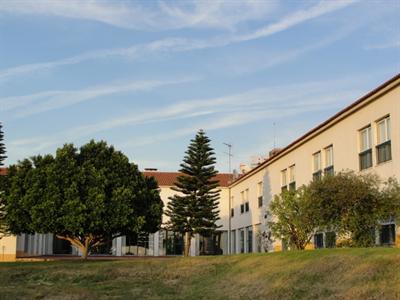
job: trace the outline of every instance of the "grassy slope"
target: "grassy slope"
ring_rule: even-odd
[[[261,254],[237,255],[233,256],[160,259],[135,259],[127,261],[72,261],[17,263],[0,263],[0,299],[26,298],[31,299],[83,299],[106,298],[143,299],[303,299],[400,299],[400,249],[343,249]]]

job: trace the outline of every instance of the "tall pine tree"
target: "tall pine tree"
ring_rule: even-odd
[[[5,146],[3,142],[4,138],[4,134],[2,130],[2,123],[0,123],[0,166],[3,166],[3,162],[6,158],[6,150]]]
[[[6,179],[5,176],[0,176],[0,239],[2,238],[7,231],[5,220],[4,208],[3,189],[4,188],[6,183]],[[4,134],[2,130],[2,123],[0,123],[0,167],[4,165],[3,162],[5,160],[6,156],[5,157],[6,150],[5,146],[3,142],[4,138]]]
[[[197,233],[205,236],[211,235],[218,227],[215,222],[219,219],[219,212],[218,208],[219,200],[219,181],[214,179],[218,172],[215,168],[216,159],[213,150],[210,145],[210,140],[205,134],[204,130],[199,130],[194,139],[192,139],[182,163],[180,171],[182,175],[177,177],[177,181],[172,189],[178,193],[169,199],[171,200],[168,205],[166,215],[170,217],[168,224],[169,229],[184,234],[184,255],[188,256],[193,235]]]

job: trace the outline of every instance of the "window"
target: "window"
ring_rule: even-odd
[[[361,130],[360,131],[360,147],[359,160],[359,164],[360,170],[363,170],[372,167],[372,146],[371,127],[369,124],[369,126]]]
[[[285,169],[281,171],[281,191],[287,190],[287,169]]]
[[[328,146],[330,147],[325,148],[325,164],[324,175],[334,175],[333,158],[333,146]]]
[[[231,208],[231,217],[234,217],[234,208]]]
[[[383,245],[391,245],[395,244],[395,238],[396,234],[395,229],[395,224],[385,224],[387,225],[382,225],[380,229],[380,244]]]
[[[387,117],[377,122],[377,139],[378,145],[376,146],[377,150],[377,164],[388,161],[392,159],[391,154],[391,149],[390,130],[391,132],[390,123],[390,117]]]
[[[319,249],[324,247],[324,237],[323,233],[318,233],[314,235],[314,245],[315,249]]]
[[[240,238],[239,242],[240,240],[240,253],[244,253],[245,251],[245,232],[243,228],[241,229],[239,229]]]
[[[321,167],[321,153],[320,151],[314,154],[313,155],[313,180],[317,180],[321,179],[322,174]]]
[[[257,189],[258,201],[258,207],[262,207],[263,203],[263,182],[259,182],[257,185]]]
[[[289,191],[293,191],[296,190],[295,173],[295,165],[293,165],[289,167]]]
[[[247,190],[241,192],[241,202],[242,200],[241,209],[241,213],[248,212],[249,210],[249,203],[248,201],[249,189],[245,189]]]
[[[253,230],[252,226],[248,226],[246,229],[247,237],[247,253],[252,253],[253,251]]]
[[[249,202],[246,202],[245,205],[245,212],[248,212],[249,210]]]

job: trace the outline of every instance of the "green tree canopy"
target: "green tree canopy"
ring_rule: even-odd
[[[210,140],[206,135],[204,131],[200,130],[192,140],[186,152],[180,171],[184,174],[179,176],[173,190],[178,193],[170,198],[166,213],[170,218],[168,226],[171,230],[185,234],[185,240],[184,255],[188,257],[190,248],[191,238],[193,234],[198,233],[206,236],[212,234],[218,227],[215,222],[219,219],[218,203],[220,190],[218,189],[219,181],[214,179],[218,172],[214,166],[216,161],[213,150],[210,145]]]
[[[311,182],[309,186],[310,192],[314,203],[319,209],[319,213],[320,227],[333,229],[340,235],[350,236],[352,244],[359,247],[371,246],[375,244],[374,232],[378,226],[380,221],[389,218],[393,208],[388,197],[384,193],[385,188],[378,176],[371,174],[356,174],[351,171],[337,173],[335,176],[325,176],[320,180]],[[388,195],[391,193],[387,190]]]
[[[155,232],[160,228],[163,204],[160,198],[157,184],[154,178],[145,178],[139,171],[136,165],[130,162],[126,156],[104,142],[96,142],[92,141],[78,150],[70,143],[57,150],[55,157],[51,155],[39,156],[24,160],[9,168],[9,172],[4,200],[7,223],[11,232],[15,234],[28,233],[55,233],[59,238],[67,240],[80,249],[85,259],[92,247],[99,245],[108,237],[115,237],[137,233],[142,231]]]
[[[281,195],[276,195],[270,204],[269,208],[274,218],[268,224],[273,235],[283,241],[292,249],[303,250],[312,239],[315,229],[319,224],[318,213],[318,209],[313,202],[313,200],[310,196],[309,190],[305,185],[294,191],[284,191]]]

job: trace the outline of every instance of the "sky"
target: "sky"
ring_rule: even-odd
[[[227,143],[232,145],[232,167],[237,168],[240,163],[249,163],[259,156],[264,157],[274,147],[283,147],[393,76],[400,72],[400,0],[372,1],[235,1],[144,1],[0,0],[0,120],[3,124],[8,158],[4,164],[9,165],[34,155],[52,153],[67,142],[79,147],[92,139],[105,140],[123,152],[141,168],[156,168],[163,171],[177,171],[188,145],[199,129],[205,129],[217,158],[217,170],[228,172]]]

